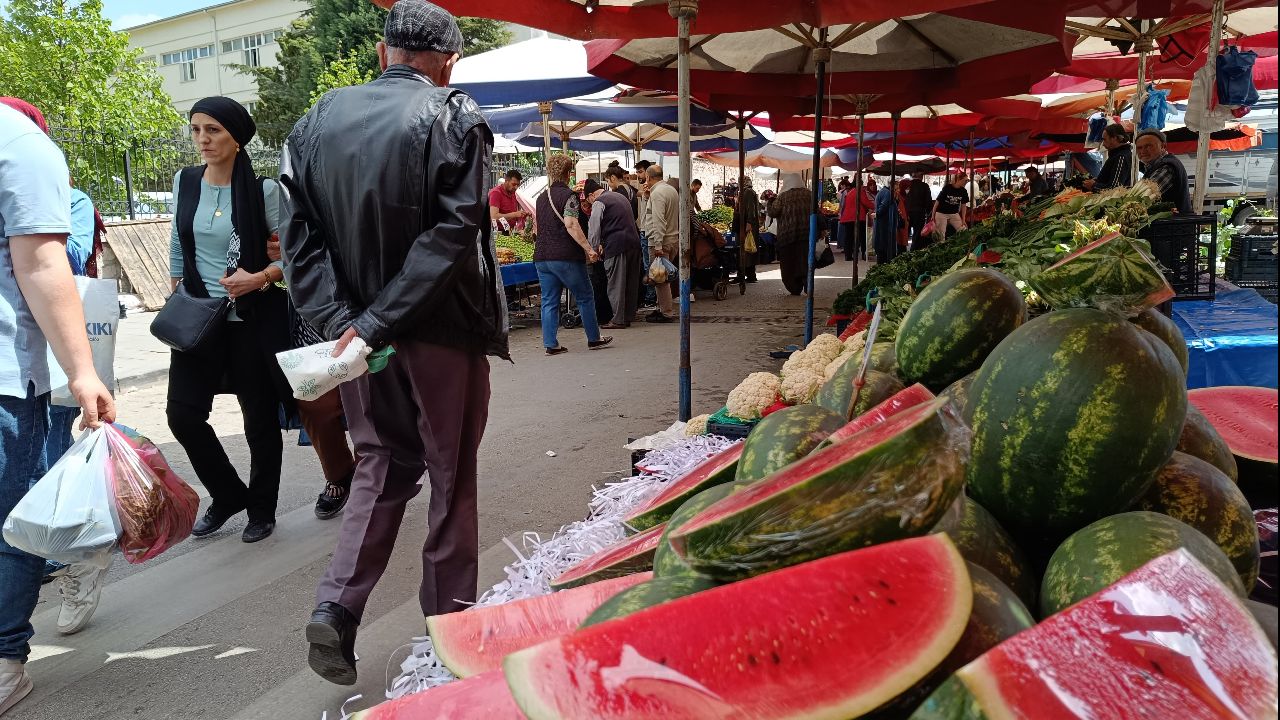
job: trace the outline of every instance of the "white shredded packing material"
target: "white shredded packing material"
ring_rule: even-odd
[[[666,435],[658,449],[651,450],[636,467],[638,475],[594,489],[588,518],[564,526],[545,541],[538,533],[527,532],[522,535],[523,549],[504,539],[517,559],[505,568],[507,577],[484,593],[474,607],[491,606],[550,593],[550,581],[576,563],[623,539],[627,535],[622,520],[634,509],[658,493],[665,484],[682,476],[698,464],[738,441],[716,436],[681,437],[669,429],[650,438]],[[419,636],[398,650],[388,662],[388,676],[395,656],[407,649],[410,654],[399,664],[401,673],[389,681],[386,697],[393,699],[448,683],[457,678],[436,658],[430,638]]]

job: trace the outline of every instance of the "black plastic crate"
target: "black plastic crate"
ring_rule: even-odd
[[[717,435],[731,439],[745,439],[753,427],[756,423],[746,424],[724,424],[713,421],[709,421],[707,430],[708,434]]]
[[[1280,284],[1273,280],[1268,282],[1250,281],[1242,281],[1235,283],[1238,287],[1250,289],[1254,290],[1265,299],[1273,304],[1277,303],[1278,290],[1280,290]]]
[[[1272,256],[1256,260],[1251,260],[1234,257],[1227,257],[1225,264],[1225,278],[1232,283],[1250,282],[1275,283],[1280,277],[1280,269],[1277,265],[1276,258]]]
[[[1214,215],[1186,215],[1153,222],[1140,236],[1151,245],[1153,254],[1175,292],[1174,301],[1195,300],[1213,300],[1216,295],[1217,223]]]
[[[1231,248],[1228,254],[1228,258],[1238,258],[1248,262],[1263,262],[1276,263],[1276,258],[1275,248],[1277,243],[1277,236],[1273,234],[1269,235],[1248,235],[1238,234],[1233,237]]]

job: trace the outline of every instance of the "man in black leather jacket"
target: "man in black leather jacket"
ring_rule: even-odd
[[[290,292],[300,314],[327,339],[339,341],[334,356],[357,338],[375,350],[392,343],[397,353],[385,369],[339,386],[359,460],[335,553],[317,591],[317,607],[306,630],[310,666],[324,678],[343,685],[356,682],[354,640],[369,594],[387,566],[407,502],[420,491],[419,482],[429,467],[430,501],[420,600],[426,616],[462,610],[476,597],[478,554],[477,453],[487,418],[489,395],[489,354],[508,359],[506,306],[490,230],[486,188],[493,138],[477,106],[467,95],[446,88],[462,49],[462,36],[452,15],[425,0],[400,0],[387,17],[385,42],[377,45],[384,75],[368,84],[331,91],[294,127],[282,158],[281,242]]]

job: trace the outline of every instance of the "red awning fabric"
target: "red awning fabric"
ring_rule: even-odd
[[[611,38],[658,38],[676,36],[676,22],[669,14],[667,2],[650,0],[513,0],[478,4],[473,0],[435,0],[436,4],[459,16],[481,16],[541,29],[579,40]],[[701,0],[693,29],[696,34],[730,33],[797,24],[813,27],[824,27],[949,10],[975,4],[976,0],[831,0],[796,2],[781,2],[774,0]],[[395,0],[372,0],[377,6],[389,8]]]
[[[1212,133],[1210,137],[1210,151],[1240,151],[1259,146],[1261,142],[1261,135],[1253,126],[1240,124]],[[1174,154],[1196,154],[1198,134],[1184,127],[1166,131],[1168,151]],[[1084,143],[1084,132],[1077,136],[1047,135],[1043,137],[1059,146],[1064,151],[1083,152],[1088,149]]]
[[[1098,18],[1132,18],[1153,19],[1213,13],[1214,0],[1071,0],[1069,4],[1069,14],[1075,16]],[[1225,9],[1229,12],[1250,8],[1274,7],[1276,0],[1226,0]]]
[[[943,98],[949,93],[972,93],[975,87],[1013,77],[1042,76],[1066,64],[1074,43],[1066,37],[1062,0],[1029,4],[1021,0],[998,0],[920,17],[905,17],[898,11],[895,18],[869,29],[845,26],[829,27],[829,40],[834,46],[829,66],[828,91],[831,95],[927,92]],[[772,97],[811,96],[815,68],[812,35],[801,44],[796,30],[694,35],[691,76],[693,92]],[[592,74],[629,85],[671,90],[677,87],[675,40],[599,40],[588,44],[588,66]],[[1029,81],[1019,89],[989,94],[995,97],[1027,90]]]

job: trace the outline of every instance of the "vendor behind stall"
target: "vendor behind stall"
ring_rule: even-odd
[[[1114,123],[1107,126],[1103,134],[1102,145],[1108,151],[1107,158],[1096,180],[1085,181],[1084,188],[1095,192],[1120,187],[1127,187],[1131,186],[1133,154],[1133,150],[1128,133],[1122,124]]]
[[[1174,204],[1178,213],[1187,214],[1191,213],[1191,203],[1187,171],[1179,159],[1167,151],[1167,138],[1163,132],[1153,129],[1140,132],[1136,144],[1137,153],[1145,179],[1153,180],[1161,189],[1161,201]]]

